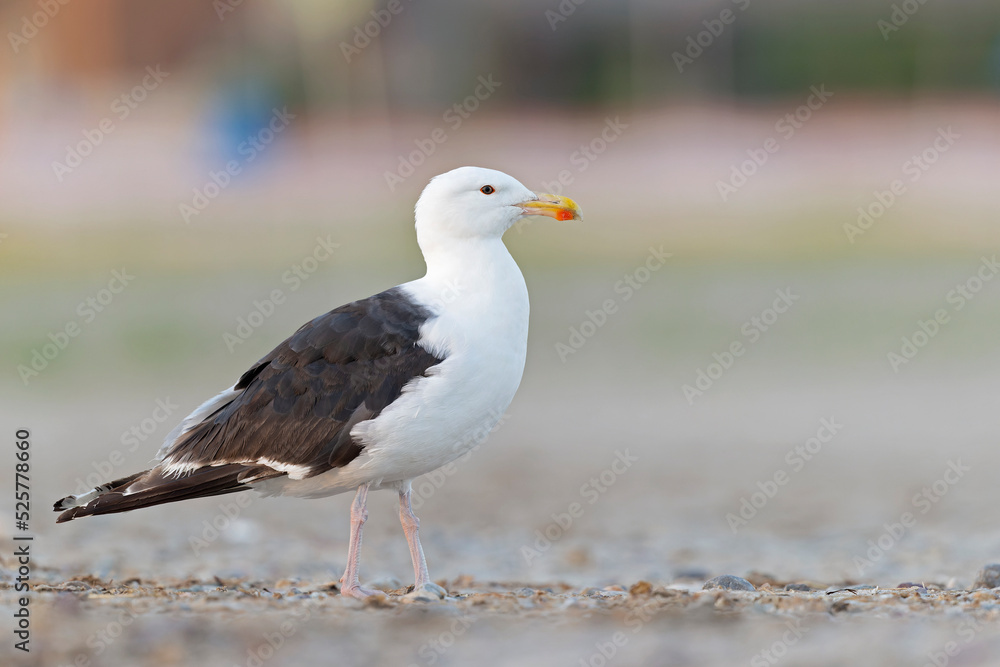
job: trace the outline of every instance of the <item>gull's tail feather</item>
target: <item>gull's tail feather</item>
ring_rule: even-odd
[[[57,519],[57,524],[86,516],[116,513],[194,498],[217,495],[248,490],[250,483],[286,474],[264,466],[233,463],[198,468],[178,475],[157,467],[128,476],[100,486],[84,494],[67,496],[54,504],[54,511],[63,511]]]

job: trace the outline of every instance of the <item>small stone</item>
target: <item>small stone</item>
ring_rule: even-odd
[[[896,586],[897,589],[916,588],[925,588],[922,584],[911,582],[903,582]]]
[[[578,547],[568,552],[565,557],[567,564],[574,567],[584,567],[590,564],[592,559],[589,550],[583,547]]]
[[[90,590],[93,588],[85,582],[77,580],[73,580],[67,582],[62,585],[62,588],[66,590]]]
[[[630,587],[629,594],[633,596],[642,596],[651,594],[652,590],[652,585],[646,581],[639,581]]]
[[[1000,587],[1000,564],[993,563],[987,565],[978,572],[972,588],[975,589],[986,588],[991,589]]]
[[[875,585],[853,585],[853,586],[841,588],[831,588],[826,591],[826,595],[832,595],[840,593],[848,593],[853,595],[857,595],[859,591],[875,591],[878,587]]]
[[[405,600],[424,602],[429,602],[442,600],[446,598],[447,592],[444,588],[433,582],[428,582],[416,588],[411,592],[403,596]]]
[[[813,589],[807,584],[801,583],[788,583],[784,588],[785,591],[789,591],[808,592]]]
[[[721,575],[706,582],[703,587],[703,590],[718,589],[741,591],[756,591],[755,586],[745,579],[731,575]]]
[[[404,588],[402,582],[397,578],[390,576],[381,576],[369,581],[365,582],[365,586],[369,588],[382,591],[388,593]]]
[[[763,587],[765,583],[773,586],[780,586],[782,583],[773,575],[755,570],[747,573],[746,580],[759,589]]]
[[[384,592],[376,590],[373,594],[360,600],[363,605],[370,607],[374,607],[378,608],[391,606],[389,603],[389,597]]]

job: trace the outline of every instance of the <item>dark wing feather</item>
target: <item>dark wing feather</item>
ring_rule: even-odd
[[[246,372],[234,387],[243,392],[181,437],[164,456],[164,465],[186,463],[198,466],[225,463],[251,462],[266,458],[308,468],[307,477],[347,464],[361,453],[363,447],[349,436],[354,424],[375,417],[399,396],[406,384],[443,360],[418,346],[419,328],[431,315],[429,310],[411,301],[398,287],[369,298],[344,305],[309,322]]]
[[[98,496],[86,504],[75,506],[75,498],[71,496],[56,502],[54,510],[65,510],[57,518],[56,522],[60,523],[87,516],[118,513],[151,506],[195,498],[226,494],[251,489],[245,482],[277,477],[283,474],[262,466],[229,465],[203,467],[182,476],[173,476],[156,467],[107,484]]]

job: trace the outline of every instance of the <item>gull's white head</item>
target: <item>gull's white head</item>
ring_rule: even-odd
[[[416,226],[419,244],[423,247],[429,242],[439,242],[447,239],[478,238],[483,239],[498,238],[520,218],[527,215],[542,215],[561,220],[581,219],[580,209],[571,199],[549,194],[533,192],[507,174],[491,169],[467,166],[444,173],[433,178],[423,191],[415,207]]]

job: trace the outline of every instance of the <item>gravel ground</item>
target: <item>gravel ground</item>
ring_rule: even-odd
[[[1000,615],[1000,591],[983,589],[971,591],[908,583],[899,588],[825,586],[817,582],[781,582],[765,575],[749,575],[756,591],[702,589],[702,582],[690,577],[667,585],[640,581],[630,585],[580,588],[556,581],[545,585],[478,581],[470,577],[439,581],[450,592],[445,601],[428,602],[406,599],[406,588],[362,602],[339,597],[335,584],[298,580],[130,580],[111,583],[86,574],[67,582],[43,569],[38,578],[52,583],[36,584],[32,624],[38,642],[30,656],[12,656],[21,665],[299,664],[504,665],[669,665],[794,664],[801,665],[992,664],[1000,644],[996,625]],[[10,592],[4,591],[4,607],[9,608]],[[399,582],[382,582],[387,589]]]

